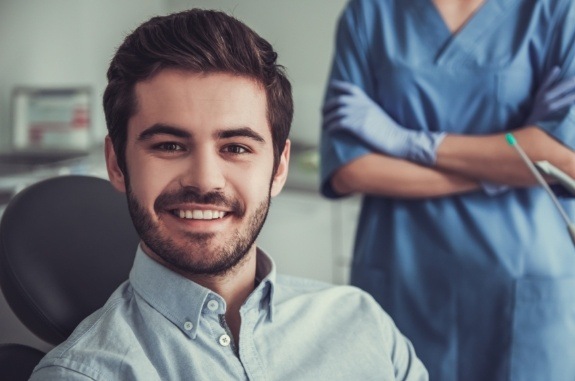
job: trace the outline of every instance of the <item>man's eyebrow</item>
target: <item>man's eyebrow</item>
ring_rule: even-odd
[[[160,123],[157,123],[141,132],[138,137],[137,141],[144,141],[149,139],[156,135],[161,134],[171,135],[176,137],[183,138],[190,138],[191,134],[183,129],[177,127],[164,124]]]
[[[248,127],[239,128],[222,130],[221,130],[216,133],[218,138],[223,139],[237,137],[247,137],[252,139],[258,142],[265,142],[265,139],[259,134],[252,129]]]

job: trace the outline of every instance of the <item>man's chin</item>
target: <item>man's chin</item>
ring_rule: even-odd
[[[214,247],[195,241],[193,245],[188,245],[184,248],[173,248],[168,250],[160,249],[155,250],[143,242],[142,245],[144,252],[154,260],[175,272],[185,276],[219,276],[228,273],[239,265],[247,255],[249,251],[241,253],[229,253],[222,255],[222,247]],[[201,255],[201,258],[194,257],[190,254]]]

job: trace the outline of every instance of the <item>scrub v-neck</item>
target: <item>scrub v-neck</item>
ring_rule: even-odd
[[[509,7],[520,0],[486,0],[467,20],[457,31],[451,32],[436,6],[431,0],[407,0],[412,2],[412,7],[418,20],[419,35],[424,38],[428,47],[433,53],[435,64],[441,65],[456,60],[464,59],[469,55],[473,55],[479,39],[484,35],[486,30],[491,30],[504,20]]]

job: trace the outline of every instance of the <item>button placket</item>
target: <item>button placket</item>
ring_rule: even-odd
[[[207,306],[208,310],[209,310],[212,312],[216,312],[219,308],[219,302],[213,299],[208,301]]]
[[[220,336],[218,340],[220,345],[226,347],[230,345],[231,341],[230,335],[224,334]]]

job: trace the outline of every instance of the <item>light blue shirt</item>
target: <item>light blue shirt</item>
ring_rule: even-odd
[[[416,356],[411,344],[397,329],[392,321],[369,295],[353,287],[343,286],[337,287],[320,282],[277,275],[272,260],[258,249],[257,278],[262,280],[240,309],[241,321],[239,349],[233,342],[223,318],[227,305],[219,295],[163,267],[138,249],[129,280],[118,288],[103,307],[81,323],[68,340],[50,352],[36,368],[31,380],[123,380],[161,381],[182,380],[330,380],[428,380],[427,372]]]
[[[365,195],[356,236],[351,279],[353,284],[371,293],[412,342],[434,381],[575,380],[575,251],[563,220],[541,187],[523,187],[491,197],[480,190],[448,197],[409,199]],[[353,0],[345,9],[339,22],[336,49],[330,78],[352,83],[360,87],[398,123],[406,128],[475,136],[499,133],[510,131],[522,127],[530,114],[536,92],[553,66],[561,67],[561,78],[575,77],[575,0],[486,0],[457,33],[450,32],[431,0]],[[349,136],[324,133],[322,139],[322,190],[327,197],[337,197],[330,185],[332,174],[347,163],[372,152],[370,147]],[[540,128],[569,148],[575,149],[575,109],[574,105],[535,122]],[[575,218],[575,202],[563,200],[571,219]]]

